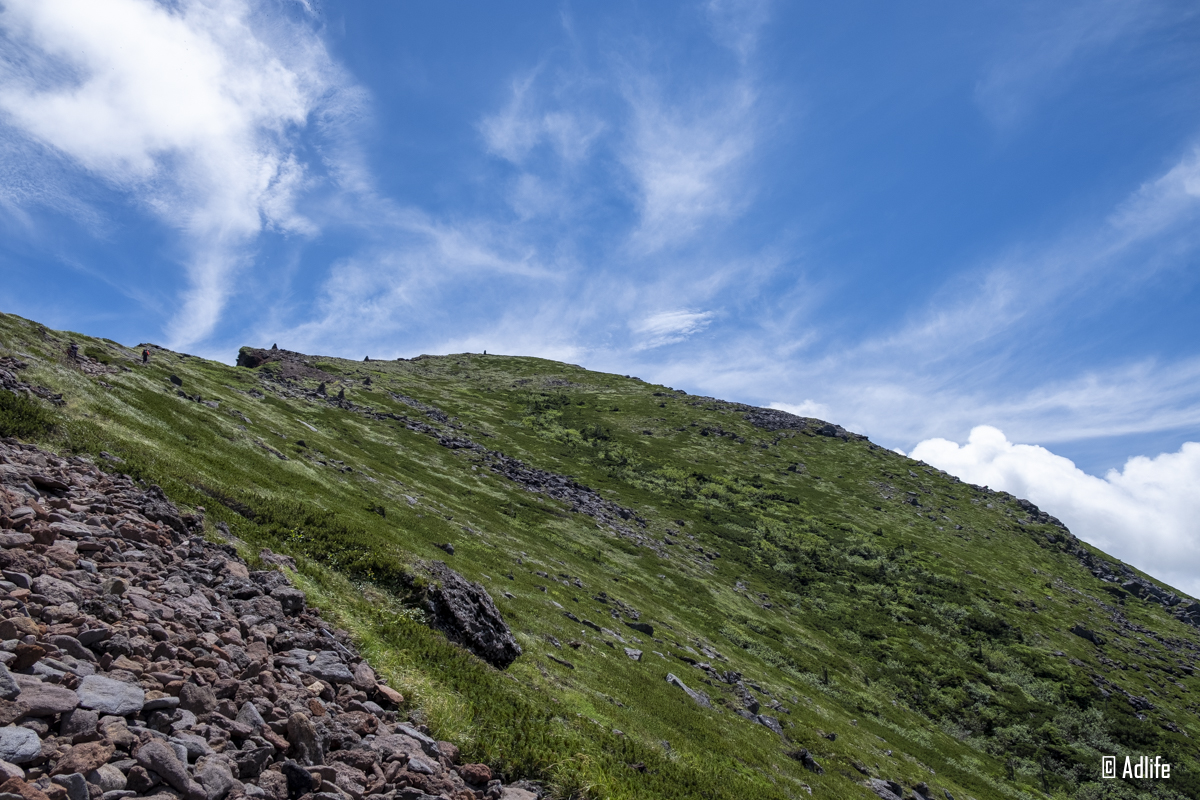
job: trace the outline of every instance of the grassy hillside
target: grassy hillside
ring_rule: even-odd
[[[63,404],[0,393],[0,431],[90,456],[107,468],[158,484],[181,506],[203,507],[212,535],[225,526],[251,557],[262,545],[297,557],[301,583],[316,603],[350,629],[435,732],[507,774],[546,780],[560,797],[713,798],[869,797],[868,775],[955,798],[1200,797],[1195,662],[1200,644],[1191,601],[1087,546],[1028,503],[972,486],[825,423],[737,405],[542,359],[469,354],[369,363],[258,350],[243,357],[258,367],[234,367],[155,348],[147,366],[137,350],[0,314],[0,355],[25,362],[16,378],[63,395]],[[506,671],[495,670],[425,627],[412,582],[421,561],[441,560],[489,590],[525,652]],[[1175,766],[1169,781],[1099,780],[1104,754],[1161,756]],[[707,709],[666,680],[668,673],[711,700]],[[83,360],[67,358],[73,340]]]

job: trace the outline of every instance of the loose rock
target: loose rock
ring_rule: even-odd
[[[83,678],[76,690],[80,706],[105,714],[117,716],[125,716],[141,711],[145,700],[145,692],[138,686],[98,675],[88,675]]]
[[[346,634],[328,627],[281,571],[251,572],[231,548],[203,540],[200,514],[182,514],[155,486],[146,491],[126,477],[107,475],[88,462],[0,441],[0,504],[30,532],[0,532],[0,562],[6,581],[20,592],[38,591],[39,603],[10,603],[0,610],[0,638],[17,641],[0,672],[0,760],[0,800],[122,800],[139,796],[170,800],[296,800],[307,793],[314,800],[402,800],[441,796],[462,800],[487,787],[493,800],[507,790],[484,764],[455,768],[456,747],[432,739],[397,715],[406,698],[385,684],[358,654]],[[449,628],[495,664],[508,664],[520,650],[482,588],[447,573],[437,596]],[[51,506],[63,519],[47,524],[32,511],[48,499],[31,494],[34,485],[66,502]],[[267,553],[263,562],[296,569],[290,558]],[[122,508],[120,515],[69,509]],[[39,782],[25,781],[24,764]]]
[[[36,732],[22,727],[9,726],[0,729],[0,759],[18,765],[30,762],[41,754],[42,746],[41,741]]]
[[[504,669],[521,654],[522,650],[488,594],[481,584],[469,582],[443,562],[437,561],[428,566],[428,570],[435,583],[426,596],[426,608],[431,613],[433,627],[441,631],[451,640],[461,645],[494,666]]]

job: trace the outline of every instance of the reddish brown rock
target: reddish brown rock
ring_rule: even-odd
[[[11,669],[18,671],[29,669],[34,664],[47,654],[47,649],[38,644],[26,644],[24,643],[17,646],[14,652],[16,657],[10,664]]]
[[[76,773],[86,774],[108,762],[115,751],[115,747],[111,743],[103,741],[97,741],[72,746],[60,759],[50,774],[54,775]]]
[[[487,784],[492,778],[493,773],[488,765],[475,763],[457,766],[457,771],[461,778],[468,784],[482,786]]]
[[[364,661],[360,663],[354,668],[352,685],[356,688],[363,691],[369,691],[377,685],[376,675],[373,669]]]
[[[340,714],[336,717],[337,721],[345,725],[360,736],[364,736],[374,732],[378,726],[379,721],[375,716],[366,712],[357,711]]]
[[[43,792],[36,787],[18,778],[11,778],[0,785],[0,793],[14,794],[19,795],[26,800],[50,800],[47,794]]]
[[[387,701],[397,706],[403,705],[404,701],[403,695],[394,689],[382,683],[377,683],[375,689],[377,694]]]
[[[460,750],[457,746],[450,742],[444,741],[438,741],[437,746],[438,750],[444,758],[452,764],[457,764],[460,757]]]

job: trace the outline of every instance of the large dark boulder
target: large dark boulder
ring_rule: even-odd
[[[253,368],[257,368],[271,359],[271,351],[246,347],[239,349],[236,365],[240,367]]]
[[[142,498],[142,514],[149,520],[165,524],[178,533],[185,536],[188,534],[188,529],[178,510],[169,500],[161,488],[153,484]]]
[[[1082,625],[1077,624],[1070,629],[1071,633],[1084,639],[1098,646],[1103,645],[1106,641],[1104,637],[1098,633],[1089,629],[1083,627]]]
[[[430,615],[432,627],[444,633],[448,638],[499,669],[503,669],[510,665],[522,651],[489,595],[482,585],[469,582],[441,561],[434,561],[425,568],[432,580],[425,596],[425,606]]]

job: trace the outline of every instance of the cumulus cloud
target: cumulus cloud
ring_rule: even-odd
[[[1028,499],[1063,521],[1078,537],[1195,596],[1200,594],[1200,507],[1200,443],[1186,442],[1178,452],[1130,458],[1121,470],[1111,470],[1102,478],[1086,474],[1071,461],[1040,446],[1011,443],[1002,431],[990,426],[974,427],[965,445],[939,438],[921,441],[909,455],[970,482]]]
[[[632,323],[629,327],[638,339],[635,349],[642,350],[679,342],[705,329],[710,323],[713,317],[713,312],[703,312],[679,309],[659,312],[643,318]]]
[[[274,19],[265,26],[257,8],[241,0],[186,0],[168,5],[144,0],[114,0],[101,4],[78,0],[50,3],[10,0],[0,13],[0,108],[6,137],[23,137],[48,147],[77,169],[131,194],[184,236],[191,256],[186,266],[191,284],[171,325],[172,342],[179,347],[204,338],[216,324],[230,292],[231,276],[247,258],[247,247],[263,229],[307,233],[314,225],[296,210],[295,200],[308,179],[308,170],[298,157],[295,134],[342,79],[313,30]]]

